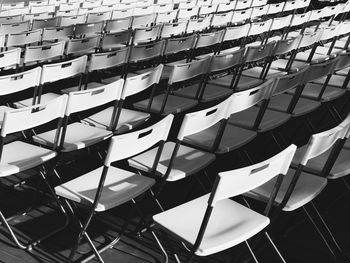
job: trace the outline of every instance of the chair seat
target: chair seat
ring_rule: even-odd
[[[44,93],[46,94],[42,94],[41,97],[40,103],[46,104],[47,103],[51,100],[52,100],[60,96],[59,94],[53,93]],[[32,98],[30,98],[17,102],[15,102],[14,105],[16,108],[20,108],[32,106]]]
[[[215,159],[215,155],[204,151],[198,150],[188,146],[180,145],[178,152],[173,164],[171,171],[167,180],[170,181],[176,181],[191,175],[201,170],[205,167],[212,163]],[[130,166],[131,166],[142,171],[149,172],[152,170],[153,164],[159,147],[155,147],[128,160]],[[175,146],[175,143],[170,141],[165,143],[156,171],[156,173],[160,175],[164,175],[167,169],[173,150]]]
[[[0,163],[0,177],[8,176],[37,166],[57,156],[56,152],[52,150],[37,146],[20,141],[16,141],[9,143],[4,145],[4,146]]]
[[[271,63],[271,69],[275,69],[283,71],[285,71],[288,61],[288,59],[277,59]],[[301,61],[293,61],[293,63],[291,67],[291,71],[297,71],[301,69],[307,65],[308,65],[308,63]]]
[[[199,256],[206,256],[226,249],[236,245],[250,238],[265,228],[270,222],[269,218],[262,215],[230,199],[226,199],[217,203],[213,210],[202,241],[198,249],[195,254]],[[154,216],[153,217],[154,221],[157,226],[176,236],[185,243],[193,245],[198,234],[207,206],[209,195],[208,194]]]
[[[150,178],[118,168],[110,166],[107,173],[101,196],[97,205],[96,211],[104,211],[110,209],[126,202],[138,196],[150,188],[155,183],[154,179]],[[90,206],[92,205],[96,194],[99,181],[102,173],[103,167],[100,167],[94,170],[56,187],[54,188],[57,195],[81,204]]]
[[[292,113],[292,116],[295,117],[301,116],[313,111],[318,108],[321,104],[320,102],[300,97],[298,100],[296,105]],[[293,96],[293,95],[288,94],[284,93],[277,96],[272,97],[270,100],[268,107],[270,109],[278,111],[286,112],[291,100]]]
[[[310,62],[312,64],[320,63],[325,61],[329,59],[329,56],[325,54],[319,54],[315,52],[312,57],[312,58]],[[295,58],[296,61],[306,62],[308,59],[311,53],[312,52],[308,50],[303,52],[298,52]]]
[[[222,87],[214,85],[208,83],[205,87],[205,89],[202,97],[201,102],[206,102],[210,101],[217,100],[230,96],[233,92],[232,90],[226,87]],[[196,85],[187,86],[181,89],[179,89],[173,92],[175,95],[184,97],[189,98],[195,98],[198,88],[198,84]]]
[[[173,95],[169,95],[167,98],[166,104],[164,110],[161,114],[166,115],[179,113],[187,110],[197,105],[199,101],[193,99],[185,98]],[[160,114],[161,107],[163,102],[165,98],[165,94],[161,94],[159,95],[154,97],[150,108],[150,112]],[[145,99],[145,100],[140,101],[133,104],[134,108],[140,110],[146,111],[149,103],[149,99]]]
[[[72,87],[64,89],[63,88],[60,92],[63,94],[68,94],[68,93],[77,91],[81,90],[85,88],[83,83],[81,87],[77,86]],[[96,82],[91,82],[87,85],[86,89],[91,89],[103,86],[105,84]]]
[[[234,150],[246,144],[252,140],[257,136],[256,132],[229,124],[226,125],[226,126],[218,148],[216,151],[217,154],[221,154],[229,152]],[[209,128],[202,131],[186,137],[184,138],[184,142],[207,150],[212,151],[213,144],[219,128],[220,124],[218,123]]]
[[[307,83],[303,90],[303,91],[301,95],[302,97],[314,100],[318,100],[318,97],[322,89],[322,85],[313,83]],[[337,87],[327,86],[327,87],[324,92],[321,99],[321,102],[326,102],[334,100],[340,97],[344,94],[345,94],[346,90]],[[289,94],[294,94],[295,90],[290,90],[292,91],[288,91]]]
[[[244,76],[256,78],[259,78],[263,67],[254,67],[243,71],[242,74]],[[283,72],[279,70],[273,69],[269,69],[266,76],[266,79],[276,78],[277,77],[287,74],[286,72]]]
[[[262,81],[264,80],[253,78],[254,77],[241,76],[237,85],[236,90],[239,91],[246,90],[257,86],[264,82]],[[212,80],[208,82],[209,84],[219,86],[229,88],[232,80],[232,75],[226,75],[226,76]]]
[[[82,124],[82,123],[77,122],[68,125],[67,128],[65,137],[62,152],[68,152],[84,148],[105,140],[113,135],[112,132],[102,129]],[[41,145],[52,146],[55,138],[56,130],[52,130],[50,131],[33,136],[33,140]]]
[[[335,72],[335,75],[339,75],[344,76],[346,77],[348,74],[350,69],[348,67],[343,69],[342,69]]]
[[[288,121],[291,117],[291,115],[283,112],[271,110],[267,109],[258,128],[258,132],[265,132],[275,128],[279,126]],[[249,109],[233,114],[229,119],[229,123],[242,127],[249,129],[252,129],[257,115],[261,107],[250,107]]]
[[[122,108],[120,114],[115,132],[118,133],[122,133],[131,130],[147,121],[150,117],[150,114],[138,111]],[[108,129],[109,127],[114,107],[110,107],[82,120],[81,122],[88,125],[104,129]]]
[[[287,211],[293,211],[299,208],[313,200],[325,187],[327,184],[327,179],[306,172],[302,172],[300,176],[293,192],[290,198],[282,210]],[[266,202],[270,196],[272,190],[275,185],[277,178],[275,178],[266,183],[250,192],[243,194],[252,198]],[[294,175],[295,170],[291,168],[284,177],[282,184],[279,190],[275,200],[278,204],[281,203],[286,192]]]
[[[342,148],[350,149],[350,140],[348,139],[345,143],[344,147]]]
[[[350,149],[345,147],[341,151],[328,176],[329,179],[336,179],[350,174]],[[315,174],[320,174],[324,166],[331,151],[331,149],[314,158],[309,160],[304,170],[310,173]],[[297,150],[292,162],[293,167],[300,162],[302,156],[305,150],[306,146],[304,145]]]
[[[329,83],[328,81],[327,86],[331,86],[335,87],[342,88],[345,81],[346,77],[341,75],[337,75],[333,74],[329,80]],[[314,83],[321,85],[325,82],[327,77],[323,77],[324,78],[315,79],[317,80],[313,81],[311,82]],[[346,89],[350,89],[350,81],[347,85]]]
[[[318,46],[316,50],[316,52],[317,54],[321,54],[326,55],[328,53],[330,46],[326,45],[324,46]],[[345,50],[337,48],[333,48],[331,51],[331,55],[338,55],[342,53],[347,52]]]

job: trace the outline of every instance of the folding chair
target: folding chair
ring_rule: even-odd
[[[114,19],[119,19],[128,17],[132,17],[133,15],[133,8],[125,9],[120,9],[118,8],[117,10],[113,10],[112,13],[111,19],[113,20]]]
[[[155,41],[158,39],[161,31],[161,25],[158,24],[158,25],[147,27],[135,28],[134,31],[132,42],[134,44],[138,44],[150,42]]]
[[[259,163],[239,169],[219,173],[216,179],[211,193],[205,195],[183,204],[153,216],[155,227],[162,229],[190,247],[189,252],[184,262],[190,262],[195,256],[207,256],[224,250],[243,242],[247,245],[250,252],[255,261],[257,261],[255,256],[248,242],[248,240],[266,228],[270,224],[269,214],[275,198],[280,186],[281,181],[286,173],[294,153],[296,149],[296,145],[292,145],[280,153],[269,159]],[[251,190],[268,181],[277,178],[277,182],[271,192],[271,196],[264,212],[261,214],[234,201],[230,198],[242,194],[247,191]],[[266,231],[264,233],[272,247],[284,263],[285,261]],[[154,231],[151,231],[166,258],[168,257],[160,242]]]
[[[27,45],[37,43],[35,44],[39,44],[41,41],[41,29],[36,29],[38,30],[27,31],[19,33],[9,34],[7,38],[6,44],[6,48],[13,47],[24,47]]]
[[[225,32],[224,30],[220,30],[215,32],[207,33],[201,33],[197,35],[196,42],[193,48],[192,55],[191,54],[190,60],[197,56],[201,54],[205,54],[212,53],[216,54],[221,43]]]
[[[280,210],[287,212],[291,212],[296,210],[302,208],[334,257],[338,256],[337,251],[332,250],[329,240],[327,240],[319,227],[315,222],[315,218],[311,216],[309,208],[312,208],[319,219],[325,224],[315,205],[313,204],[313,200],[320,194],[327,184],[327,177],[330,172],[339,153],[339,143],[343,140],[349,130],[350,118],[348,118],[343,123],[329,130],[312,135],[308,143],[297,150],[292,162],[292,166],[288,171],[275,200]],[[264,201],[268,200],[269,196],[269,192],[274,184],[274,179],[261,186],[251,190],[247,195],[252,198]],[[310,173],[310,167],[315,167],[316,162],[318,168],[316,173]],[[322,163],[316,160],[323,154]],[[327,226],[323,225],[323,227],[328,233]]]
[[[231,11],[232,12],[220,13],[214,13],[212,18],[211,25],[212,28],[226,28],[230,23],[232,19],[233,12]],[[219,7],[220,9],[220,6]]]
[[[106,21],[105,32],[108,33],[120,33],[120,31],[122,31],[127,30],[131,28],[132,18],[133,17],[126,17],[124,18],[120,18],[109,20]]]
[[[49,162],[53,162],[57,155],[56,151],[62,120],[66,106],[67,97],[64,95],[46,104],[42,104],[18,110],[14,109],[5,111],[1,127],[1,146],[0,177],[6,177],[38,167],[38,175],[45,184],[50,194],[51,194],[61,213],[63,213],[65,218],[63,225],[53,231],[33,240],[24,243],[19,239],[19,235],[14,232],[16,219],[18,214],[6,219],[1,211],[0,214],[2,225],[9,233],[16,246],[22,249],[29,250],[42,241],[68,226],[68,217],[64,208],[60,203],[53,190],[49,182],[47,177],[53,174],[49,166]],[[9,135],[19,132],[23,132],[53,121],[57,122],[56,135],[55,140],[51,148],[43,148],[30,143],[30,133],[27,134],[27,140],[17,140],[7,143],[5,141]]]
[[[59,26],[62,27],[85,23],[86,19],[86,18],[85,14],[80,15],[76,14],[70,14],[63,16],[62,14],[61,21]]]
[[[176,20],[178,12],[178,10],[172,10],[168,12],[156,12],[157,14],[155,21],[155,24],[172,23]],[[185,24],[185,21],[181,21],[184,22]]]
[[[81,84],[83,75],[86,69],[87,57],[82,55],[81,57],[77,58],[67,61],[49,64],[44,64],[42,67],[42,73],[40,82],[40,86],[39,90],[38,95],[33,103],[32,99],[28,99],[16,102],[14,104],[16,108],[21,108],[40,103],[45,103],[59,96],[59,94],[51,92],[43,93],[45,85],[56,82],[62,80],[72,78],[77,78]]]
[[[206,75],[209,57],[203,59],[194,61],[187,63],[181,63],[169,64],[165,66],[170,68],[166,71],[170,73],[169,74],[168,83],[165,92],[162,93],[151,98],[148,98],[133,104],[134,108],[141,110],[146,111],[147,107],[151,113],[154,113],[166,115],[172,113],[179,113],[187,110],[197,105],[198,101],[194,99],[184,98],[186,97],[181,97],[171,94],[171,91],[180,88],[184,88],[191,81],[197,81],[200,86],[204,79],[205,73]],[[149,106],[150,100],[152,101],[151,106]]]
[[[150,97],[152,97],[156,89],[160,79],[161,73],[163,69],[163,65],[162,64],[148,72],[134,76],[128,77],[125,80],[124,86],[122,94],[120,103],[120,107],[113,132],[116,133],[122,133],[134,129],[143,124],[150,118],[150,114],[122,107],[123,104],[127,98],[136,94],[143,92],[151,87],[151,93]],[[105,129],[108,128],[108,122],[111,118],[113,107],[108,108],[82,120],[83,123],[93,126],[98,127]],[[145,112],[148,112],[152,100],[153,99],[150,99],[148,107]]]
[[[252,0],[237,0],[237,3],[235,7],[236,10],[240,10],[250,8],[252,3]]]
[[[228,97],[234,91],[231,89],[214,85],[208,83],[208,80],[215,78],[215,76],[221,75],[227,73],[231,73],[236,70],[238,66],[240,66],[245,52],[245,48],[229,53],[225,53],[214,55],[212,55],[209,59],[206,76],[204,78],[202,85],[195,85],[187,86],[183,89],[174,91],[174,94],[177,95],[196,99],[201,102],[207,102],[215,100],[219,100],[223,98]],[[208,55],[204,55],[201,57],[205,57]]]
[[[20,33],[26,31],[28,31],[30,28],[30,21],[22,21],[24,22],[14,23],[4,24],[0,24],[0,35],[4,35]]]
[[[101,22],[92,23],[76,24],[74,34],[76,38],[79,37],[86,37],[98,35],[102,33],[104,26],[104,21],[99,21]]]
[[[78,221],[79,231],[75,244],[72,249],[68,261],[71,262],[74,258],[75,253],[82,239],[86,238],[94,254],[85,260],[95,257],[96,256],[101,263],[103,261],[99,253],[116,244],[124,232],[127,225],[122,229],[117,237],[107,246],[103,248],[96,248],[92,242],[87,232],[88,227],[94,214],[108,210],[130,201],[136,204],[134,199],[149,190],[155,183],[154,179],[120,168],[111,165],[112,163],[126,159],[145,151],[155,145],[163,145],[168,136],[174,116],[170,115],[155,124],[141,130],[122,135],[115,136],[111,139],[108,150],[107,155],[104,160],[103,166],[65,183],[55,188],[56,194],[68,200],[70,204],[78,203],[88,208],[88,213],[83,222],[79,222],[76,212],[74,215]],[[152,166],[157,167],[158,163],[158,157],[161,153],[161,147],[159,147],[159,151],[156,158],[154,158]],[[119,149],[126,149],[122,151]]]
[[[18,23],[22,21],[22,15],[18,15],[14,16],[1,16],[0,19],[0,24],[14,23]]]
[[[187,22],[181,21],[183,22],[171,23],[164,23],[160,34],[160,38],[163,39],[181,36],[185,34],[187,25]]]
[[[17,70],[20,64],[21,54],[21,49],[19,48],[15,48],[7,51],[0,52],[0,67],[1,71],[2,71],[14,68]]]
[[[123,86],[124,80],[120,80],[116,82],[92,89],[80,91],[72,92],[68,95],[67,107],[62,127],[62,135],[59,142],[59,152],[70,152],[86,148],[99,143],[109,138],[113,135],[111,131],[82,124],[81,122],[69,122],[69,119],[72,119],[72,115],[78,113],[109,103],[114,103],[115,108],[114,111],[117,112],[117,104],[120,98]],[[54,141],[54,132],[53,130],[42,133],[36,134],[33,138],[34,141],[42,145],[50,147]],[[111,117],[109,126],[113,128],[113,126],[115,112]]]
[[[86,17],[86,23],[95,23],[108,20],[111,18],[111,11],[106,11],[106,12],[88,13]]]
[[[211,16],[205,16],[207,17],[192,18],[194,19],[185,20],[186,21],[188,21],[186,30],[186,34],[191,34],[197,32],[204,32],[210,27],[211,21]],[[184,21],[184,20],[178,20],[180,21]]]

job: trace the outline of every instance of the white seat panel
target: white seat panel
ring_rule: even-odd
[[[143,176],[118,168],[111,166],[108,171],[100,199],[97,205],[96,211],[104,211],[124,203],[141,194],[150,188],[155,183],[154,179]],[[101,167],[94,170],[56,187],[55,188],[56,194],[65,198],[82,204],[91,206],[94,200],[96,194],[97,188],[103,167]]]
[[[225,199],[217,203],[213,210],[202,242],[198,249],[195,253],[200,256],[208,255],[226,249],[242,242],[258,233],[268,225],[270,221],[268,218],[248,208],[229,199]],[[208,194],[154,216],[153,218],[156,225],[170,232],[185,242],[193,245],[196,239],[207,205],[209,194]]]
[[[68,124],[67,128],[62,151],[67,152],[84,148],[92,145],[107,139],[112,136],[112,132],[102,129],[82,124],[83,123],[74,122],[76,123]],[[55,135],[55,130],[50,131],[33,136],[33,140],[38,143],[44,145],[48,146],[52,146],[54,141]]]
[[[12,110],[13,110],[13,108],[2,105],[0,107],[0,128],[1,126],[2,125],[5,111]]]
[[[57,154],[55,151],[44,148],[30,144],[20,141],[16,141],[4,145],[2,156],[0,163],[0,177],[6,176],[20,172],[37,166],[49,160],[54,158]]]
[[[308,173],[302,172],[291,196],[287,203],[283,209],[285,211],[292,211],[306,204],[314,199],[325,187],[327,183],[327,179]],[[246,195],[253,198],[267,202],[266,201],[270,196],[270,194],[276,182],[277,178],[275,178],[261,186],[245,194]],[[282,184],[275,200],[277,203],[281,203],[283,198],[292,179],[295,172],[295,169],[289,169],[286,175],[283,180]]]
[[[179,148],[176,158],[174,161],[173,166],[168,178],[168,181],[176,181],[180,179],[184,178],[202,169],[211,163],[215,160],[215,155],[207,152],[198,150],[187,146],[181,145]],[[158,147],[155,147],[148,151],[147,151],[128,160],[130,166],[143,171],[150,172],[153,166]],[[164,175],[167,169],[175,144],[174,142],[165,142],[163,150],[156,171],[159,175]]]
[[[116,129],[116,132],[124,132],[133,129],[137,126],[145,122],[149,119],[151,115],[147,113],[142,112],[123,108],[121,111]],[[112,115],[113,111],[113,107],[110,107],[97,113],[82,120],[82,123],[92,126],[104,129],[108,129]]]

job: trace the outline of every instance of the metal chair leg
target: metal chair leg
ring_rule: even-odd
[[[160,249],[164,257],[164,263],[168,263],[169,261],[168,255],[167,254],[159,239],[153,230],[151,230],[151,233]]]
[[[251,255],[255,262],[255,263],[259,263],[257,259],[250,246],[247,240],[246,239],[245,243]]]
[[[283,257],[278,249],[272,240],[267,232],[265,231],[264,233],[267,238],[274,249],[280,258],[283,263],[286,263],[285,259]]]

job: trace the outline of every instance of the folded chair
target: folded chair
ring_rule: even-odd
[[[153,216],[155,228],[159,228],[185,244],[188,248],[189,252],[183,262],[190,262],[196,256],[207,256],[227,249],[244,242],[247,246],[255,262],[258,262],[248,242],[250,238],[252,238],[267,227],[270,223],[269,214],[283,177],[287,172],[290,163],[296,149],[296,145],[292,145],[285,150],[271,158],[262,162],[246,167],[234,170],[219,173],[210,194],[205,195],[183,204]],[[259,213],[234,201],[229,198],[239,195],[257,187],[273,178],[277,178],[275,186],[271,192],[271,196],[267,205],[263,213]],[[264,233],[267,239],[280,258],[283,263],[285,261],[266,231]],[[168,262],[168,257],[166,253],[154,231],[152,233],[161,248],[165,258],[165,262]]]
[[[326,245],[334,256],[338,256],[336,251],[332,247],[333,244],[327,240],[324,234],[316,223],[315,219],[319,219],[324,222],[313,203],[313,200],[320,194],[327,184],[327,178],[334,165],[335,161],[339,154],[339,144],[343,141],[349,130],[350,122],[349,116],[343,123],[331,129],[311,136],[308,143],[297,150],[292,162],[292,166],[288,171],[275,200],[281,211],[290,212],[297,210],[301,207],[322,238]],[[247,196],[266,202],[270,197],[270,192],[274,185],[275,180],[271,180],[263,185],[250,191]],[[310,167],[313,167],[316,162],[318,165],[317,173],[311,173]],[[315,211],[317,216],[316,218],[312,217],[310,208]],[[322,162],[317,162],[318,158],[323,155]],[[322,227],[329,232],[323,222]]]
[[[96,248],[86,231],[93,217],[97,213],[106,211],[125,203],[131,201],[136,204],[134,199],[149,190],[155,184],[155,180],[127,170],[112,166],[113,162],[124,160],[147,150],[155,145],[160,145],[159,150],[152,162],[154,169],[158,166],[159,156],[162,151],[162,146],[166,140],[172,123],[173,118],[172,114],[168,116],[151,126],[141,130],[122,135],[118,135],[111,138],[106,157],[102,166],[65,183],[55,187],[56,194],[67,200],[73,209],[72,211],[75,217],[78,221],[79,233],[73,246],[68,261],[69,262],[73,261],[75,253],[83,238],[87,240],[94,254],[85,258],[85,261],[96,256],[99,261],[103,262],[100,253],[116,244],[120,239],[127,225],[121,231],[119,236],[104,248]],[[82,221],[79,221],[77,211],[75,208],[74,203],[80,204],[87,209],[88,212]]]
[[[46,233],[45,235],[34,240],[23,243],[15,233],[15,224],[13,224],[17,216],[11,216],[11,218],[6,219],[1,211],[0,218],[2,225],[10,235],[17,247],[28,250],[32,249],[32,247],[66,227],[68,223],[68,217],[64,208],[60,203],[53,190],[48,180],[47,176],[52,176],[53,163],[48,166],[49,162],[53,162],[57,155],[58,138],[60,137],[61,124],[66,106],[67,96],[63,95],[48,103],[20,109],[9,109],[4,112],[4,116],[1,127],[0,145],[0,177],[6,177],[38,167],[38,175],[45,184],[51,196],[57,205],[60,211],[65,217],[65,221],[63,225],[56,229],[51,233]],[[31,129],[56,120],[57,126],[55,132],[55,139],[51,147],[45,148],[32,144],[30,140],[31,136],[29,132]],[[19,139],[6,143],[8,136],[18,132],[23,132],[27,134],[27,139]]]

